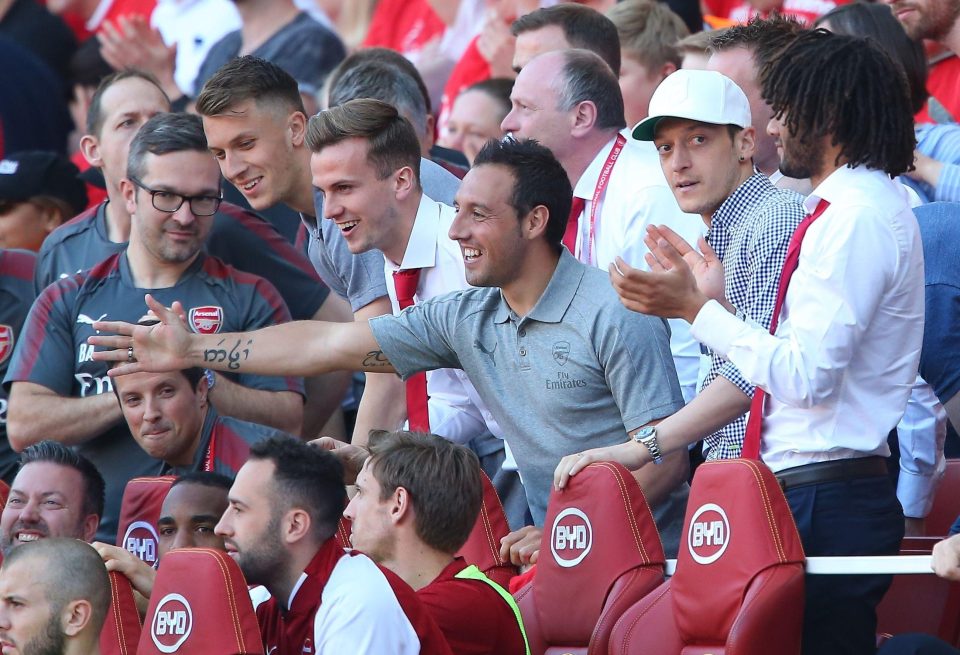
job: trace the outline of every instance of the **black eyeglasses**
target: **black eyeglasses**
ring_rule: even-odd
[[[184,202],[188,202],[190,210],[195,216],[210,216],[216,214],[222,201],[222,196],[185,196],[168,191],[151,189],[134,177],[128,178],[136,185],[150,194],[153,207],[159,211],[167,213],[173,213],[179,210]]]

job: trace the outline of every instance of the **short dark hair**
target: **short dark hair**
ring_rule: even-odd
[[[222,66],[207,80],[196,99],[196,111],[203,116],[215,116],[228,113],[239,104],[251,99],[260,102],[276,103],[291,111],[306,113],[297,81],[283,69],[270,61],[250,55],[234,58]]]
[[[618,79],[598,55],[591,51],[580,49],[569,49],[559,53],[564,60],[558,83],[558,108],[562,111],[567,111],[585,101],[592,101],[597,110],[596,127],[603,129],[619,129],[625,128],[624,105]]]
[[[520,217],[524,216],[541,204],[547,208],[549,216],[545,237],[550,244],[559,248],[568,222],[572,201],[572,188],[566,172],[550,150],[533,140],[508,138],[501,141],[491,140],[480,150],[473,163],[474,168],[484,165],[500,165],[510,170],[514,179],[514,185],[511,205]]]
[[[426,544],[439,551],[452,554],[458,551],[468,539],[479,514],[483,493],[479,460],[471,450],[435,435],[403,431],[397,432],[371,431],[369,443],[371,472],[381,487],[381,501],[388,498],[401,486],[409,493],[416,516],[414,525],[417,536]]]
[[[171,372],[183,374],[193,391],[197,390],[200,380],[204,378],[205,374],[205,369],[198,367],[191,367]],[[117,368],[127,362],[114,362],[110,364],[110,369]],[[119,392],[116,383],[111,385],[115,394],[119,401]]]
[[[44,440],[28,447],[21,452],[19,466],[21,470],[26,466],[33,463],[50,463],[74,469],[80,474],[84,484],[84,494],[82,510],[85,515],[94,514],[101,518],[104,512],[105,496],[105,483],[103,477],[96,467],[89,459],[61,443],[51,440]]]
[[[14,549],[5,555],[3,568],[14,566],[22,558],[28,563],[31,557],[43,560],[31,566],[36,581],[43,585],[43,596],[50,606],[52,616],[59,615],[67,604],[76,600],[87,600],[92,608],[88,634],[98,635],[103,627],[111,601],[111,587],[107,571],[103,561],[92,545],[77,539],[65,538],[45,538]]]
[[[369,62],[375,62],[394,66],[411,78],[416,84],[428,113],[430,112],[432,103],[429,91],[419,71],[411,61],[395,50],[381,47],[362,48],[347,57],[329,74],[328,85],[332,95],[334,88],[338,86],[340,77],[344,75],[353,68]],[[350,100],[355,98],[345,98],[341,95],[343,101]]]
[[[161,113],[150,118],[138,131],[131,142],[126,173],[128,178],[142,178],[146,173],[146,154],[161,155],[185,151],[208,152],[208,147],[201,120],[198,115],[185,113]]]
[[[430,111],[429,100],[425,101],[416,82],[408,72],[394,64],[379,60],[369,59],[355,64],[341,73],[330,87],[328,102],[329,107],[335,107],[357,98],[370,98],[382,101],[393,106],[412,123],[419,133],[425,134],[427,129],[427,117]]]
[[[192,484],[214,488],[220,488],[228,492],[234,481],[231,477],[220,473],[205,471],[191,471],[183,474],[176,478],[170,488],[185,484]]]
[[[498,104],[504,117],[510,112],[511,108],[510,94],[513,88],[514,80],[507,78],[491,78],[473,84],[460,92],[460,95],[469,92],[475,91],[484,93]]]
[[[608,10],[606,15],[616,26],[620,41],[621,50],[653,71],[658,70],[666,64],[671,63],[679,69],[682,59],[677,43],[690,33],[684,21],[665,4],[656,0],[634,0],[619,3]]]
[[[828,22],[832,33],[870,38],[890,55],[893,60],[903,68],[910,87],[913,112],[919,112],[927,101],[928,95],[926,86],[927,76],[927,64],[925,51],[922,42],[910,39],[899,20],[894,16],[889,6],[884,4],[857,3],[838,6],[822,16],[815,22],[816,27]]]
[[[274,509],[279,513],[296,506],[310,515],[313,536],[319,542],[325,541],[334,535],[346,504],[346,495],[342,465],[334,455],[316,446],[309,445],[292,437],[274,436],[258,442],[251,446],[249,458],[253,460],[270,460],[275,466],[273,484],[276,494],[276,501],[283,505],[279,510],[274,502]]]
[[[785,47],[806,30],[802,23],[793,18],[775,14],[767,18],[754,17],[746,23],[732,26],[716,33],[709,41],[708,52],[713,53],[721,52],[739,47],[745,48],[751,52],[758,72],[776,59]]]
[[[309,120],[305,142],[313,153],[319,152],[324,148],[351,138],[365,138],[369,145],[368,160],[376,170],[380,179],[384,179],[405,165],[413,169],[416,181],[419,186],[421,150],[419,141],[412,125],[398,111],[393,105],[378,100],[366,98],[351,100],[339,106],[320,112]]]
[[[619,77],[621,62],[621,55],[619,38],[616,26],[609,18],[590,8],[581,5],[569,3],[539,9],[516,19],[511,27],[511,32],[514,36],[552,26],[557,26],[561,28],[567,41],[571,47],[589,50],[600,56],[615,74]]]
[[[790,134],[809,139],[829,136],[833,144],[840,146],[840,155],[850,167],[862,165],[896,176],[912,168],[916,142],[908,86],[904,72],[880,47],[866,39],[831,33],[818,28],[800,36],[761,71],[762,95],[771,106],[775,117],[786,117],[786,127]]]
[[[99,137],[103,126],[104,117],[102,113],[102,98],[108,89],[118,82],[128,79],[140,79],[154,85],[160,92],[169,104],[170,100],[157,79],[149,73],[134,69],[126,69],[109,75],[101,80],[91,99],[86,118],[86,134]]]

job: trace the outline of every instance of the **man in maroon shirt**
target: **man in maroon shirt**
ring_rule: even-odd
[[[370,455],[357,477],[357,492],[343,514],[352,521],[352,545],[398,575],[413,588],[435,619],[455,655],[522,655],[529,652],[518,609],[509,594],[477,569],[454,555],[465,543],[478,517],[483,493],[478,459],[471,450],[433,435],[407,432],[373,432],[369,444]]]

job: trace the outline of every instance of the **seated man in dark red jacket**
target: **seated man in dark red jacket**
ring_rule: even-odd
[[[290,436],[278,430],[258,424],[220,415],[208,400],[208,393],[217,380],[199,367],[165,373],[139,373],[117,378],[113,386],[133,438],[148,455],[159,460],[157,475],[180,475],[194,471],[217,472],[233,478],[247,459],[251,444],[271,436]]]
[[[404,579],[430,611],[456,655],[522,655],[529,652],[518,609],[511,596],[474,566],[453,555],[466,543],[479,514],[483,495],[479,460],[469,449],[433,435],[407,432],[373,432],[369,444],[370,455],[356,479],[357,492],[343,514],[352,521],[352,545]]]

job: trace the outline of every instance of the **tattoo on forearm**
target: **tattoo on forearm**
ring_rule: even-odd
[[[227,367],[231,370],[236,370],[240,368],[240,364],[241,358],[244,362],[249,358],[251,351],[250,347],[253,343],[253,339],[249,339],[245,342],[241,339],[237,339],[229,349],[224,345],[226,340],[222,339],[217,345],[219,347],[204,350],[203,357],[205,363],[220,363],[227,362]]]
[[[365,367],[385,367],[390,365],[388,358],[382,353],[384,352],[377,350],[379,351],[369,351],[361,364]]]

